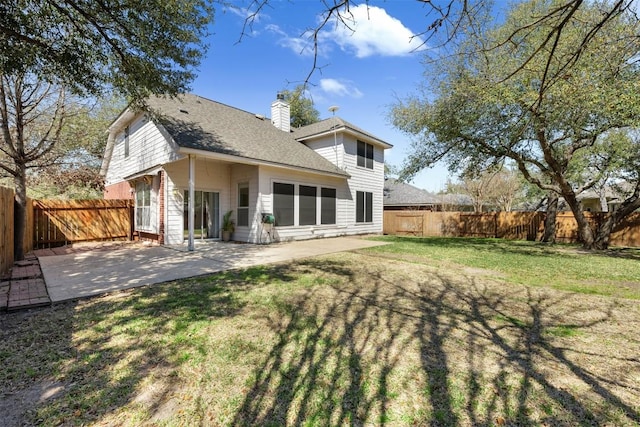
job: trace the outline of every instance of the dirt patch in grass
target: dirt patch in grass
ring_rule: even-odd
[[[442,268],[438,264],[362,252],[314,258],[291,264],[256,268],[192,279],[44,309],[28,315],[12,314],[0,317],[1,364],[0,393],[22,393],[46,379],[60,385],[60,392],[49,400],[34,400],[33,410],[23,414],[29,424],[143,425],[383,425],[638,425],[640,421],[640,343],[636,336],[640,325],[640,304],[636,301],[511,284],[483,269]]]

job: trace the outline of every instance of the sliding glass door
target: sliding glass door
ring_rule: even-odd
[[[215,192],[195,191],[194,203],[195,211],[195,219],[194,230],[195,238],[205,239],[206,238],[220,238],[220,220],[219,193]],[[189,213],[188,209],[189,197],[189,191],[184,191],[184,235],[188,238],[188,223]]]

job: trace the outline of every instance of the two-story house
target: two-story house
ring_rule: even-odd
[[[135,202],[135,229],[141,238],[151,239],[163,244],[179,244],[186,241],[192,249],[195,239],[220,238],[221,216],[231,210],[235,224],[234,240],[255,243],[382,232],[384,171],[384,150],[392,147],[388,143],[337,117],[297,129],[290,129],[290,107],[280,96],[272,103],[270,119],[191,94],[175,98],[155,97],[148,99],[148,111],[137,111],[129,107],[111,124],[102,169],[105,180],[105,198],[133,198]]]

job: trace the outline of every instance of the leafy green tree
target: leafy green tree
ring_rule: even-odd
[[[290,104],[291,126],[296,127],[300,127],[315,123],[319,121],[320,114],[316,108],[315,108],[313,100],[305,95],[305,85],[299,85],[291,91],[285,90],[280,91],[286,101]]]
[[[559,0],[547,2],[531,1],[514,7],[503,25],[473,33],[456,46],[456,56],[440,61],[433,92],[428,91],[398,103],[392,111],[394,125],[415,137],[413,151],[405,165],[404,174],[409,176],[443,158],[453,171],[476,170],[510,159],[527,180],[547,192],[551,191],[563,197],[572,210],[578,224],[580,238],[585,248],[607,248],[612,228],[629,214],[640,207],[640,143],[636,133],[628,130],[640,123],[640,73],[636,61],[640,46],[638,19],[624,12],[602,23],[603,11],[597,3],[582,7],[571,15],[553,44],[553,56],[537,57],[536,52],[553,30],[551,23],[540,23],[537,17],[546,16],[564,4]],[[628,180],[633,189],[617,211],[608,214],[597,229],[591,229],[577,195],[601,181],[604,177]],[[579,56],[575,57],[575,46],[583,46]],[[599,30],[592,34],[595,25]]]
[[[186,90],[205,51],[204,37],[214,14],[208,0],[167,1],[161,0],[138,1],[92,0],[46,0],[37,2],[26,0],[5,0],[0,3],[0,69],[4,75],[32,74],[39,80],[60,84],[73,93],[97,95],[114,89],[134,101],[142,100],[149,94],[176,94]]]
[[[213,16],[209,0],[166,1],[152,0],[143,2],[106,0],[46,0],[37,2],[26,0],[9,0],[0,2],[0,114],[2,162],[0,168],[15,180],[16,204],[14,247],[17,260],[23,258],[22,243],[25,231],[27,169],[50,165],[68,113],[66,98],[70,95],[98,96],[113,92],[123,95],[134,105],[143,106],[144,100],[150,94],[176,94],[186,91],[206,50],[204,39]]]

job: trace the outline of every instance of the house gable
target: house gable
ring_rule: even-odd
[[[110,129],[110,143],[107,149],[108,154],[103,161],[103,173],[105,177],[105,186],[113,185],[128,179],[140,173],[154,168],[160,165],[175,161],[183,157],[178,151],[178,147],[166,134],[162,128],[157,125],[144,114],[138,114],[129,121],[124,123],[119,127]]]
[[[107,186],[128,182],[134,189],[141,180],[153,180],[148,203],[140,209],[149,209],[157,220],[149,222],[148,229],[170,244],[183,242],[188,228],[190,249],[194,238],[192,226],[200,227],[199,235],[215,238],[218,221],[225,212],[232,210],[234,220],[238,220],[238,212],[242,208],[242,224],[236,227],[234,239],[254,243],[261,242],[263,237],[262,214],[272,213],[280,206],[273,189],[285,187],[293,190],[291,197],[293,221],[277,228],[275,235],[278,240],[286,240],[382,232],[382,198],[384,177],[384,150],[392,146],[378,138],[338,118],[314,127],[301,138],[297,132],[285,132],[276,128],[269,119],[194,95],[184,95],[177,98],[150,98],[149,110],[143,113],[128,109],[112,124],[103,167]],[[373,146],[371,167],[358,165],[358,144]],[[205,200],[205,196],[215,200],[214,212],[197,201],[194,211],[187,201],[187,191],[194,195],[193,200]],[[245,197],[250,198],[249,206],[239,204],[241,186]],[[315,204],[317,215],[314,223],[311,211]],[[329,212],[334,205],[335,219]]]

